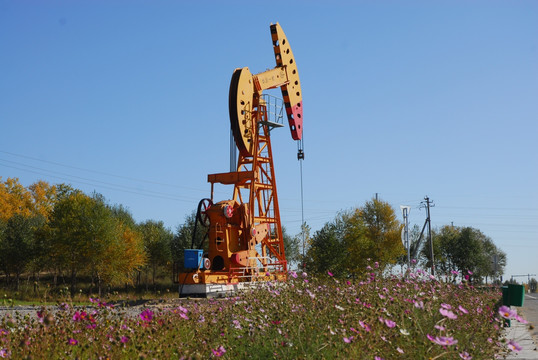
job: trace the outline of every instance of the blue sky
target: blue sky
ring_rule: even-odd
[[[254,74],[275,66],[269,28],[270,23],[279,22],[286,33],[298,66],[303,91],[305,160],[303,166],[305,220],[315,232],[340,211],[360,206],[377,194],[399,212],[399,205],[412,205],[410,222],[422,226],[426,212],[417,208],[427,194],[436,204],[431,210],[432,225],[472,226],[484,232],[509,256],[505,275],[538,273],[538,3],[534,1],[316,1],[264,2],[226,1],[0,1],[0,177],[17,177],[26,186],[40,179],[55,183],[66,182],[91,194],[95,189],[111,202],[126,206],[138,221],[155,218],[174,230],[210,191],[207,174],[229,171],[228,87],[234,68],[248,66]],[[286,128],[273,131],[272,138],[282,222],[290,234],[298,234],[301,221],[300,176],[295,144]],[[230,199],[232,188],[218,185],[215,200]]]

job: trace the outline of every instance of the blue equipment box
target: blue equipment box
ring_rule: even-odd
[[[198,269],[198,267],[203,268],[202,260],[203,250],[197,249],[184,249],[184,267],[190,269]]]

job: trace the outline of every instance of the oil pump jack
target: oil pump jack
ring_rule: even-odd
[[[247,67],[235,69],[232,76],[229,93],[229,115],[232,134],[239,153],[236,171],[208,175],[208,181],[211,185],[211,197],[200,201],[196,217],[198,223],[207,229],[208,252],[203,252],[201,243],[197,249],[185,250],[185,271],[177,274],[181,296],[192,295],[210,296],[235,290],[262,281],[287,279],[287,267],[278,202],[270,134],[271,130],[282,125],[272,120],[268,97],[261,92],[271,89],[281,88],[286,115],[293,140],[298,141],[298,157],[301,161],[304,157],[302,146],[303,117],[301,88],[296,63],[288,41],[280,25],[276,22],[270,29],[276,63],[275,68],[253,75]],[[232,200],[214,201],[214,184],[233,185],[233,196]]]

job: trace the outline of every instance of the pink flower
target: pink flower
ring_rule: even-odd
[[[450,319],[457,319],[457,315],[456,315],[450,310],[448,310],[441,308],[439,311],[442,315]]]
[[[5,329],[0,329],[0,336],[8,335],[9,333],[9,331]]]
[[[71,337],[68,341],[68,344],[71,345],[77,345],[78,343],[78,341],[76,339],[72,338]]]
[[[435,339],[432,335],[427,334],[427,338],[431,341],[437,344],[442,346],[446,346],[455,345],[458,341],[456,340],[452,337],[443,337],[445,336],[437,337],[436,335]]]
[[[212,349],[213,356],[220,357],[226,353],[226,352],[225,348],[221,345],[216,349]]]
[[[440,325],[435,325],[434,327],[439,330],[442,331],[446,330],[444,329],[446,328]]]
[[[519,352],[522,348],[518,343],[512,340],[510,340],[507,345],[508,348],[513,351]]]
[[[330,277],[333,277],[334,276],[332,272],[329,271],[327,272]]]
[[[348,338],[346,337],[344,337],[343,340],[345,343],[351,343],[353,341],[354,337],[352,336]]]
[[[372,331],[371,330],[370,326],[362,321],[360,319],[359,321],[359,325],[363,328],[368,332]]]
[[[296,272],[294,271],[290,271],[289,273],[293,278],[297,278],[298,276]]]
[[[460,305],[459,304],[458,310],[465,314],[469,313],[468,312],[468,310],[467,310]]]
[[[500,307],[498,311],[500,315],[504,318],[509,319],[517,315],[517,312],[516,312],[509,307],[504,305]]]
[[[122,344],[123,342],[124,344],[128,342],[129,340],[130,339],[126,336],[122,336],[120,340]]]
[[[384,359],[378,356],[376,356],[375,355],[374,360],[384,360]]]
[[[419,309],[424,309],[424,305],[423,301],[418,301],[416,302],[415,302],[414,306]]]
[[[146,309],[139,315],[142,320],[146,322],[150,322],[152,320],[153,316],[153,312],[151,310],[147,309]]]
[[[521,323],[526,324],[529,322],[520,316],[521,315],[516,314],[515,317],[516,320]]]
[[[464,359],[465,360],[471,360],[472,358],[472,356],[468,354],[468,353],[464,351],[465,352],[459,353],[460,358]]]
[[[388,326],[390,328],[394,328],[396,325],[397,324],[393,321],[389,319],[385,319],[384,321],[387,327]]]
[[[442,303],[441,306],[443,308],[449,310],[452,308],[451,305],[444,303]]]
[[[11,353],[8,349],[2,348],[0,348],[0,357],[2,358],[6,358],[10,357]]]

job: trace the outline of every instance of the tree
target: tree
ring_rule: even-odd
[[[376,199],[366,202],[364,206],[355,210],[350,216],[345,219],[347,225],[345,235],[345,243],[347,250],[347,267],[352,274],[359,274],[365,272],[368,265],[368,261],[377,262],[380,268],[384,269],[387,265],[396,263],[401,256],[405,253],[401,239],[401,230],[402,226],[397,219],[394,209],[386,202]]]
[[[302,237],[301,234],[292,237],[292,236],[288,234],[285,227],[282,227],[283,240],[284,244],[284,249],[287,263],[289,268],[291,268],[291,264],[299,261],[301,255],[299,249],[299,245],[302,241]]]
[[[35,234],[38,228],[42,226],[44,222],[44,218],[40,216],[31,217],[20,214],[15,214],[7,221],[3,230],[3,238],[0,244],[0,252],[1,262],[4,268],[4,271],[9,279],[9,275],[14,274],[15,278],[16,290],[18,291],[20,283],[20,277],[22,273],[26,271],[29,265],[36,255],[35,238]]]
[[[13,216],[18,214],[25,216],[30,216],[32,213],[32,201],[31,194],[19,182],[18,178],[9,178],[4,182],[0,182],[0,219],[6,221]]]
[[[144,246],[148,259],[148,266],[151,267],[152,273],[152,282],[155,287],[156,272],[158,267],[168,265],[171,263],[171,243],[173,238],[173,234],[169,229],[165,228],[164,223],[161,221],[148,220],[140,225],[139,228],[143,238]],[[147,272],[148,268],[146,266],[146,288],[147,286]]]
[[[332,222],[327,222],[320,230],[316,231],[312,237],[310,245],[306,254],[305,265],[307,271],[320,274],[330,272],[339,277],[347,276],[348,272],[346,265],[346,255],[344,239],[346,229],[345,214],[340,212]]]
[[[485,277],[497,277],[501,275],[506,264],[506,254],[497,248],[491,239],[484,234],[480,230],[469,227],[464,227],[444,226],[438,231],[434,231],[433,237],[435,265],[439,272],[448,274],[452,271],[458,272],[464,276],[466,275],[472,278],[479,280]],[[429,247],[425,246],[422,250],[423,258],[429,259]],[[495,267],[493,261],[495,257],[497,261]]]

